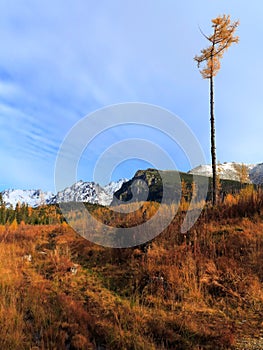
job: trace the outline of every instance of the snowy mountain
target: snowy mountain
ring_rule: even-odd
[[[100,186],[100,185],[93,182],[84,182],[81,180],[69,187],[59,192],[55,195],[50,192],[44,192],[40,190],[22,190],[18,189],[16,190],[12,189],[6,190],[2,192],[3,201],[5,202],[7,207],[11,206],[15,207],[17,203],[23,203],[27,204],[32,207],[36,207],[42,204],[54,204],[64,202],[74,201],[79,202],[87,202],[95,204],[108,205],[112,202],[113,195],[122,185],[128,179],[122,179],[115,182],[111,182],[104,187]]]
[[[263,164],[256,164],[258,165],[250,164],[246,164],[231,162],[225,162],[225,163],[217,165],[217,172],[220,178],[223,179],[241,181],[249,183],[254,183],[256,184],[263,183]],[[212,165],[201,165],[188,172],[191,174],[207,176],[212,177]]]
[[[2,196],[3,200],[6,204],[7,208],[11,206],[15,207],[17,203],[23,204],[23,203],[27,204],[31,207],[36,207],[42,204],[47,204],[54,195],[53,193],[49,192],[44,192],[40,190],[27,190],[13,189],[9,189],[2,192]]]
[[[103,187],[93,182],[85,182],[80,180],[71,186],[59,192],[55,195],[50,192],[44,192],[40,190],[18,190],[11,189],[3,191],[2,194],[3,200],[9,208],[11,204],[14,208],[17,203],[25,203],[32,207],[36,207],[42,204],[53,204],[72,201],[81,202],[87,202],[95,204],[107,205],[111,204],[115,193],[122,188],[123,183],[127,182],[127,179],[122,179],[116,182],[111,182]],[[244,164],[232,162],[226,162],[222,164],[219,164],[217,170],[220,178],[225,179],[234,180],[257,184],[263,184],[263,163],[254,165],[250,164]],[[212,177],[212,169],[211,165],[201,165],[187,172],[190,174],[202,175]]]
[[[250,180],[255,184],[263,184],[263,163],[259,164],[256,165],[256,166],[252,168],[249,174]]]
[[[114,193],[121,187],[123,183],[127,181],[126,179],[121,179],[116,182],[112,182],[103,187],[93,182],[84,182],[81,180],[69,187],[57,193],[54,197],[50,199],[48,203],[51,204],[74,201],[79,202],[88,202],[94,204],[109,205],[112,201]]]

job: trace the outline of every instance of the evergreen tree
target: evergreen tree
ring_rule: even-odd
[[[5,204],[3,200],[2,194],[0,192],[0,224],[2,224],[2,225],[6,223],[6,208]]]
[[[15,217],[18,224],[22,221],[21,208],[19,201],[16,205],[15,210]]]

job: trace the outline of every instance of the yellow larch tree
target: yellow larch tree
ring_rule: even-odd
[[[210,116],[211,138],[211,150],[212,166],[213,178],[212,201],[213,206],[216,205],[217,198],[216,169],[216,155],[215,132],[214,96],[214,78],[220,69],[220,62],[226,50],[234,43],[238,43],[239,37],[234,35],[240,21],[231,22],[230,15],[224,15],[212,19],[212,25],[213,33],[208,36],[201,31],[204,37],[209,41],[210,45],[206,48],[201,50],[201,54],[194,57],[194,59],[197,63],[199,69],[202,64],[206,64],[200,71],[203,78],[210,80]]]

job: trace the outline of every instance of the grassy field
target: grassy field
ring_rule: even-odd
[[[0,226],[0,348],[13,350],[30,349],[178,349],[230,349],[253,348],[253,342],[261,340],[263,329],[263,203],[262,193],[249,189],[236,196],[228,196],[224,203],[213,209],[206,206],[194,227],[185,235],[180,234],[180,226],[184,212],[178,213],[169,227],[151,242],[134,248],[121,249],[105,248],[91,243],[74,232],[67,224],[45,225],[8,224]],[[97,208],[97,216],[105,217],[105,209]]]

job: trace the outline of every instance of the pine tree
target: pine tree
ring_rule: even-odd
[[[18,224],[22,221],[21,209],[21,205],[20,202],[18,202],[15,207],[15,217]]]
[[[202,32],[203,36],[210,42],[210,46],[201,50],[201,55],[193,57],[196,62],[197,62],[198,68],[204,63],[207,65],[200,71],[203,78],[210,80],[210,115],[211,137],[211,153],[212,163],[213,181],[212,200],[212,204],[215,205],[217,200],[217,187],[216,180],[217,176],[216,167],[216,155],[215,132],[214,96],[214,78],[220,69],[220,60],[227,49],[234,43],[238,43],[239,39],[238,36],[233,36],[239,24],[239,21],[231,22],[230,15],[222,15],[212,20],[213,33],[208,36]]]
[[[0,224],[5,224],[6,222],[6,208],[5,204],[3,200],[2,194],[0,192]]]

